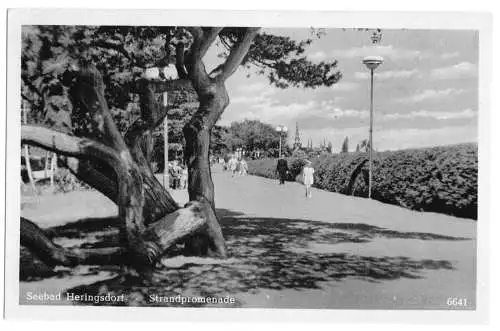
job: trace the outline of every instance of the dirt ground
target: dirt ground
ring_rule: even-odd
[[[72,269],[64,268],[49,269],[25,250],[21,248],[20,304],[92,304],[88,302],[42,301],[27,300],[27,292],[68,293],[94,295],[124,295],[127,301],[120,303],[100,303],[119,305],[286,308],[449,309],[475,309],[476,280],[476,221],[431,213],[421,213],[374,201],[313,189],[312,199],[305,199],[302,185],[288,182],[282,187],[272,180],[251,176],[233,177],[216,169],[213,174],[216,191],[216,206],[231,257],[227,260],[178,256],[164,258],[158,271],[147,281],[137,277],[122,277],[120,268],[115,266],[83,266]],[[116,205],[95,191],[79,191],[59,195],[22,196],[21,214],[49,231],[58,244],[68,247],[102,247],[116,244]],[[154,297],[198,297],[233,298],[235,303],[202,303],[156,302]],[[187,201],[187,191],[174,191],[173,195],[181,204]],[[450,298],[462,299],[462,304],[449,306]]]

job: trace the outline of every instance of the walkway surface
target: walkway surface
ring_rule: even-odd
[[[168,281],[161,291],[165,294],[234,296],[241,307],[324,308],[411,308],[454,308],[447,305],[448,298],[462,298],[460,310],[475,308],[476,222],[440,214],[417,212],[367,199],[352,197],[314,189],[310,199],[305,199],[303,186],[297,183],[278,185],[277,181],[253,176],[235,177],[216,168],[213,172],[217,210],[231,256],[229,260],[223,262],[209,259],[165,258],[162,263],[169,268],[162,274]],[[116,215],[116,206],[96,192],[73,192],[65,195],[39,197],[37,201],[25,201],[21,214],[48,229],[87,218],[109,217]],[[62,280],[46,279],[23,283],[26,288],[37,286],[53,286]],[[187,201],[187,191],[173,191],[174,198],[181,204]],[[73,274],[73,286],[82,285],[82,274]],[[139,302],[152,291],[140,289]],[[90,284],[98,279],[84,282]],[[113,288],[108,283],[106,289]]]

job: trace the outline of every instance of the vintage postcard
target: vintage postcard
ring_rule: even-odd
[[[6,318],[99,318],[141,319],[186,318],[194,307],[201,313],[196,318],[218,319],[220,310],[232,318],[258,316],[260,309],[270,310],[275,318],[322,318],[341,322],[359,318],[417,322],[433,319],[450,322],[483,321],[487,318],[488,202],[482,179],[488,176],[487,155],[478,152],[488,144],[491,19],[487,14],[447,13],[223,12],[181,11],[41,10],[9,10],[8,21],[8,110],[7,119]]]

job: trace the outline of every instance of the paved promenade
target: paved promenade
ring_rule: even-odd
[[[466,298],[469,310],[475,306],[476,221],[432,213],[422,213],[374,201],[313,189],[311,199],[305,199],[303,185],[290,182],[280,186],[277,181],[253,176],[234,177],[216,167],[213,171],[217,211],[231,256],[227,261],[181,257],[164,259],[166,286],[158,287],[167,294],[197,295],[201,293],[221,296],[233,295],[242,307],[355,308],[447,308],[447,298]],[[64,246],[74,246],[84,241],[92,243],[103,237],[102,230],[98,228],[95,236],[91,231],[93,222],[98,218],[116,216],[117,206],[96,192],[86,191],[23,200],[22,214],[46,229],[66,225],[57,241]],[[57,277],[23,283],[24,288],[60,286],[65,282],[68,287],[83,285],[116,277],[116,272],[112,270],[90,273],[83,267],[68,274],[64,279]],[[65,233],[72,233],[71,224],[75,224],[76,231],[85,231],[88,237],[67,239]],[[187,193],[184,189],[171,192],[180,204],[187,202]],[[116,280],[110,280],[107,289],[115,286]]]
[[[312,199],[305,199],[303,186],[292,181],[280,186],[277,181],[253,176],[233,177],[215,167],[213,174],[216,191],[216,205],[230,246],[234,228],[241,228],[243,233],[237,236],[249,235],[248,241],[235,240],[234,244],[241,244],[255,247],[255,254],[273,254],[290,262],[282,265],[296,273],[304,272],[308,277],[326,280],[316,289],[312,286],[297,290],[283,286],[276,286],[277,290],[265,289],[243,296],[248,306],[291,307],[322,307],[355,308],[359,307],[414,308],[426,307],[447,308],[446,301],[449,296],[467,298],[471,309],[475,303],[476,222],[435,213],[417,212],[372,200],[343,195],[312,188]],[[174,193],[179,201],[187,200],[187,193],[181,191]],[[248,244],[252,237],[256,244]],[[313,263],[313,268],[308,268],[307,263]],[[237,245],[230,249],[238,250]],[[345,268],[336,267],[343,264]]]

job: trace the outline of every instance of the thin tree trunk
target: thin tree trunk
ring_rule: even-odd
[[[168,169],[169,160],[168,141],[168,116],[165,116],[165,118],[163,124],[163,137],[164,159],[163,180],[163,185],[167,190],[170,186],[170,181]],[[163,97],[166,98],[166,96]]]
[[[56,153],[52,153],[51,165],[50,172],[50,181],[51,189],[54,189],[54,177],[57,165],[57,155]]]
[[[25,145],[24,144],[25,160],[26,168],[28,176],[29,182],[31,186],[33,193],[33,194],[37,195],[37,191],[35,185],[32,172],[30,159],[29,152],[29,146]],[[26,125],[28,121],[27,120],[27,114],[28,110],[24,99],[22,102],[22,116],[23,124]]]
[[[44,178],[48,178],[49,176],[49,156],[50,152],[46,151],[44,163]]]

